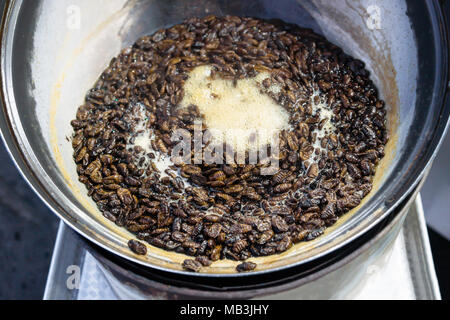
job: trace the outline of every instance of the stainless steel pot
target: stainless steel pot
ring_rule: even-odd
[[[297,245],[284,254],[251,260],[258,263],[257,271],[247,274],[235,274],[235,261],[221,261],[199,274],[189,274],[190,277],[247,277],[307,265],[361,238],[391,213],[415,188],[434,158],[448,121],[450,106],[445,100],[448,77],[448,51],[443,19],[439,4],[435,1],[408,2],[404,1],[355,1],[295,0],[227,1],[85,0],[32,1],[12,0],[7,2],[2,24],[1,62],[2,104],[0,126],[4,141],[23,176],[52,210],[70,226],[91,241],[116,255],[143,266],[179,275],[188,275],[179,267],[185,256],[150,247],[146,257],[137,256],[128,251],[127,242],[133,236],[103,218],[78,181],[69,140],[71,129],[69,124],[87,91],[113,56],[123,47],[131,44],[138,37],[193,16],[233,14],[266,18],[278,18],[303,26],[312,28],[343,48],[348,53],[365,61],[389,109],[389,129],[391,137],[386,154],[378,169],[373,191],[358,208],[349,213],[323,235],[314,241]]]

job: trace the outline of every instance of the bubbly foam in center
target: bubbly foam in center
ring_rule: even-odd
[[[226,142],[237,150],[246,150],[263,147],[271,143],[280,130],[289,129],[289,113],[279,105],[267,94],[262,91],[262,82],[266,79],[271,77],[269,73],[260,73],[255,77],[234,81],[222,79],[211,79],[211,66],[199,66],[192,70],[184,86],[185,94],[180,106],[186,108],[190,105],[196,105],[204,117],[203,121],[213,135],[213,142],[218,144]],[[267,91],[278,92],[281,88],[273,84]]]

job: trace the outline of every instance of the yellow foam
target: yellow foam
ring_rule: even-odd
[[[184,108],[190,105],[196,105],[204,117],[204,121],[207,127],[213,134],[213,142],[219,144],[225,142],[232,145],[237,150],[247,150],[255,148],[260,149],[273,141],[274,135],[283,129],[289,129],[289,113],[279,105],[267,94],[261,92],[262,82],[271,76],[267,73],[260,73],[256,77],[243,79],[235,81],[220,79],[211,79],[211,66],[200,66],[195,68],[190,72],[189,77],[184,86],[185,95],[180,105]],[[275,93],[282,89],[278,86],[272,86],[267,89]]]

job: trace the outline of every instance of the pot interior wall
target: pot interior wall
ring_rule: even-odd
[[[415,37],[405,1],[377,1],[377,6],[371,6],[373,1],[278,0],[244,1],[218,1],[214,0],[176,1],[77,0],[75,6],[71,0],[45,1],[17,1],[13,12],[17,19],[13,50],[12,79],[18,115],[17,125],[24,131],[23,145],[28,145],[31,159],[46,175],[44,182],[49,189],[58,189],[59,213],[66,220],[80,226],[92,239],[124,256],[147,265],[178,270],[184,256],[151,247],[148,257],[136,257],[129,252],[126,244],[131,235],[103,218],[91,200],[87,197],[85,188],[78,180],[72,157],[70,122],[73,118],[86,93],[112,58],[124,47],[130,45],[139,37],[179,22],[186,18],[211,14],[222,15],[228,14],[280,19],[313,29],[344,49],[347,53],[364,61],[389,108],[389,128],[391,137],[385,158],[378,172],[374,190],[362,205],[319,239],[300,245],[280,256],[254,260],[259,262],[259,270],[279,267],[310,258],[332,247],[340,236],[358,225],[363,226],[384,212],[384,199],[380,199],[380,194],[386,194],[386,181],[394,181],[404,167],[404,152],[413,128],[419,67]],[[205,272],[218,273],[233,273],[235,263],[224,260]]]

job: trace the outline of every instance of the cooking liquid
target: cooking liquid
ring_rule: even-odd
[[[185,95],[179,107],[186,108],[192,105],[196,105],[203,116],[201,120],[212,133],[212,144],[221,145],[225,142],[233,147],[238,153],[252,149],[261,150],[276,140],[281,130],[292,130],[289,120],[290,116],[288,112],[266,93],[262,91],[277,93],[281,91],[280,85],[274,83],[266,89],[262,84],[264,80],[270,78],[270,73],[259,73],[256,77],[243,79],[235,81],[211,77],[212,66],[199,66],[192,70],[184,86]],[[152,161],[162,177],[167,177],[166,171],[173,165],[169,155],[165,155],[152,148],[151,141],[155,139],[153,131],[148,125],[148,120],[145,115],[145,106],[137,104],[133,112],[139,120],[134,129],[134,139],[128,143],[128,150],[139,146],[145,155],[152,153],[156,156],[152,159],[147,158],[139,167],[146,169]],[[315,91],[310,99],[313,112],[313,116],[319,115],[320,121],[326,120],[321,128],[315,128],[316,139],[312,146],[318,154],[328,151],[321,146],[322,139],[331,133],[335,132],[336,128],[332,121],[333,113],[330,107],[325,103],[325,99],[319,91]],[[317,158],[314,153],[309,160],[310,165],[317,162]]]

